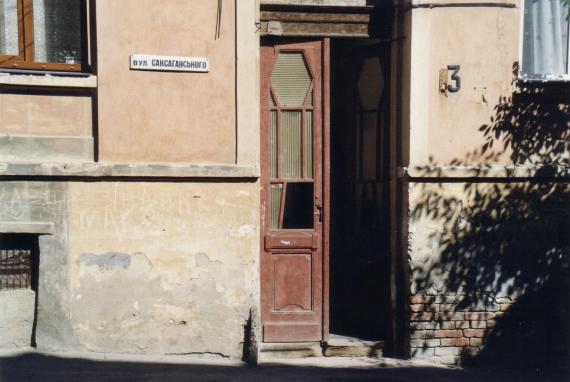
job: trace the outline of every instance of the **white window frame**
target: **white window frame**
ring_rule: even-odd
[[[567,73],[562,75],[540,74],[532,74],[530,75],[522,73],[522,67],[524,56],[524,50],[523,52],[524,44],[525,6],[526,0],[519,0],[520,13],[519,28],[519,68],[518,77],[519,81],[524,82],[570,82],[570,24],[569,22],[568,41],[568,50]]]

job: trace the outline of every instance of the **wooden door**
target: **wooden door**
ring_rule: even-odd
[[[301,42],[284,42],[263,44],[261,50],[261,67],[262,211],[261,297],[263,336],[263,342],[323,341],[323,328],[325,307],[323,303],[328,300],[324,283],[326,267],[323,256],[325,240],[324,208],[325,188],[323,176],[323,161],[325,157],[323,147],[323,107],[327,98],[323,96],[323,60],[326,43],[322,40],[310,41],[305,40]]]

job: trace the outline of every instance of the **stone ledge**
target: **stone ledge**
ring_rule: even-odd
[[[260,175],[259,168],[251,166],[227,165],[156,164],[115,164],[93,163],[0,163],[0,177],[16,177],[21,176],[26,177],[35,176],[58,177],[82,177],[93,178],[116,177],[149,178],[155,177],[170,178],[252,178],[257,179]]]
[[[0,221],[0,233],[17,234],[51,234],[55,233],[55,226],[53,222],[22,222],[4,221]]]
[[[415,178],[419,179],[424,178],[565,178],[570,177],[570,167],[561,165],[557,166],[553,165],[523,165],[501,166],[427,166],[416,166],[402,167],[398,168],[398,173],[399,177],[408,178]]]
[[[44,74],[20,72],[0,72],[0,85],[8,85],[34,87],[44,87],[87,88],[97,88],[97,78],[95,75],[77,76],[73,76]]]

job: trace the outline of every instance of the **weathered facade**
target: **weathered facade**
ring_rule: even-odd
[[[76,13],[60,14],[40,0],[0,0],[0,149],[0,350],[37,346],[40,350],[143,354],[204,354],[255,360],[258,351],[279,352],[303,349],[304,354],[334,354],[338,334],[369,341],[375,352],[451,364],[472,361],[518,362],[522,355],[541,367],[564,362],[570,357],[568,332],[570,205],[569,201],[570,135],[568,70],[557,77],[532,78],[519,71],[529,32],[523,18],[532,7],[521,0],[488,2],[403,2],[352,0],[210,0],[85,0]],[[208,58],[209,71],[133,70],[128,58],[136,54]],[[57,46],[47,28],[43,41],[37,34],[50,17],[80,17],[80,52]],[[13,282],[23,268],[30,273],[24,285]],[[40,59],[39,53],[54,48],[58,58]],[[12,265],[24,258],[28,265]],[[9,40],[11,30],[20,38]]]

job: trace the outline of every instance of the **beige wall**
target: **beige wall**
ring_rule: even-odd
[[[196,183],[74,183],[69,185],[69,242],[71,325],[80,349],[89,351],[162,354],[173,353],[218,353],[236,358],[241,355],[245,324],[249,316],[249,309],[258,307],[259,185],[255,183],[200,184]]]
[[[99,107],[100,159],[105,162],[182,162],[227,164],[235,162],[236,133],[235,68],[235,10],[233,1],[223,1],[221,32],[220,38],[216,39],[217,2],[197,0],[170,0],[158,2],[151,0],[97,1],[97,16]],[[207,57],[210,61],[211,71],[207,74],[129,71],[129,56],[136,53],[147,54]]]
[[[483,135],[478,128],[489,123],[500,97],[512,96],[513,64],[518,60],[519,38],[519,17],[520,9],[491,7],[460,7],[454,8],[415,9],[410,12],[411,23],[410,116],[410,149],[411,165],[426,166],[432,157],[433,164],[449,166],[455,159],[475,165],[490,162],[503,165],[510,164],[509,152],[504,152],[498,159],[489,160],[478,157],[466,159],[466,154],[482,147],[485,142]],[[439,89],[439,71],[449,65],[461,65],[462,88],[458,93],[440,94]],[[499,153],[503,151],[502,146],[493,148]]]
[[[26,95],[0,94],[0,134],[39,136],[61,136],[92,137],[91,120],[91,97]]]

